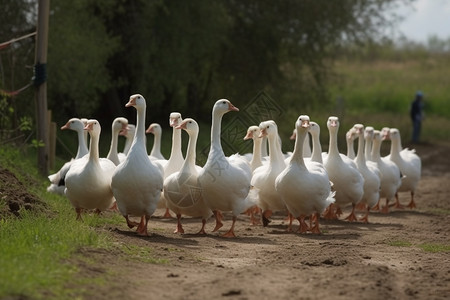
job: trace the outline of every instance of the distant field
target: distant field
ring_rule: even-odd
[[[336,99],[336,108],[341,111],[344,117],[344,122],[359,122],[376,127],[386,126],[400,128],[404,142],[409,140],[411,129],[411,124],[408,113],[410,104],[417,90],[423,91],[425,96],[425,119],[423,125],[423,140],[450,140],[450,114],[450,57],[439,57],[402,61],[385,61],[362,62],[341,60],[336,63],[335,70],[338,74],[335,84],[330,88],[332,99]]]

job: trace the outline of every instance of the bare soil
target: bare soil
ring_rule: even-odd
[[[286,232],[287,223],[284,214],[274,215],[268,227],[251,225],[248,215],[241,215],[236,225],[237,238],[225,238],[219,237],[231,226],[231,216],[226,214],[224,225],[218,233],[211,233],[215,223],[212,219],[207,222],[208,236],[194,235],[201,227],[200,219],[184,218],[183,223],[186,234],[175,234],[176,220],[159,218],[164,212],[159,210],[149,223],[150,237],[141,237],[126,226],[108,226],[100,230],[107,230],[120,245],[133,250],[137,246],[150,250],[141,254],[145,262],[132,258],[121,250],[80,249],[78,255],[66,263],[76,264],[79,269],[78,276],[85,278],[86,284],[79,287],[79,294],[73,296],[88,299],[291,299],[450,299],[450,205],[448,197],[450,189],[450,143],[414,145],[423,165],[422,179],[416,192],[416,209],[393,209],[387,214],[371,212],[368,224],[355,222],[321,220],[321,235]],[[106,277],[107,281],[102,286],[89,281],[100,276]],[[400,193],[401,204],[409,203],[410,193]],[[437,252],[428,251],[426,247],[434,245]],[[348,207],[344,212],[344,217],[350,212]],[[149,262],[150,257],[157,261]]]

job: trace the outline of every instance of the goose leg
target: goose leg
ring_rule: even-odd
[[[262,219],[263,225],[264,227],[268,226],[268,224],[272,221],[268,219],[272,215],[272,211],[270,210],[266,210],[262,212]]]
[[[234,228],[237,217],[235,216],[233,216],[232,223],[231,227],[228,232],[222,235],[222,237],[236,237],[234,232]]]
[[[296,219],[298,220],[300,224],[299,223],[299,227],[297,232],[302,233],[306,233],[309,228],[304,219],[305,219],[305,216],[300,216]]]
[[[206,221],[207,220],[203,218],[202,221],[202,228],[200,230],[197,234],[201,235],[199,234],[205,235],[207,234],[205,230]]]
[[[150,218],[151,217],[146,215],[145,217],[143,216],[141,217],[141,221],[137,229],[137,233],[140,235],[144,236],[148,236],[148,233],[147,228],[148,222]]]
[[[181,223],[181,214],[178,214],[176,215],[177,219],[177,227],[175,231],[173,232],[176,233],[184,233],[184,230]]]
[[[214,212],[213,210],[213,213],[215,217],[216,221],[216,225],[212,232],[215,232],[220,229],[223,225],[222,221],[221,221],[223,217],[222,213],[219,211],[215,210]]]
[[[326,219],[331,220],[339,219],[335,213],[335,204],[331,203],[333,204],[330,204],[324,213],[323,217]]]
[[[171,219],[173,218],[171,214],[170,215],[170,211],[169,208],[166,208],[164,215],[160,218],[165,219]]]
[[[292,232],[292,225],[294,217],[293,216],[289,211],[288,213],[288,221],[289,221],[287,229],[288,232]]]
[[[372,211],[379,211],[380,209],[380,205],[379,207],[380,201],[381,198],[380,198],[377,203],[372,209]]]
[[[368,206],[366,214],[362,217],[359,221],[366,223],[368,223],[368,217],[370,209],[370,207]]]
[[[411,200],[409,204],[406,206],[411,209],[416,208],[416,205],[414,201],[414,193],[415,192],[411,191]]]
[[[394,206],[394,208],[400,209],[404,209],[404,205],[400,204],[399,199],[398,193],[396,193],[395,196],[396,201],[394,205],[393,203],[392,206]]]
[[[390,199],[386,198],[386,204],[383,208],[382,206],[381,212],[384,213],[389,213],[389,200]]]
[[[314,226],[311,226],[311,232],[317,234],[321,234],[321,232],[319,228],[319,213],[318,213],[311,215],[311,219],[314,219]]]
[[[344,219],[347,220],[350,222],[358,221],[357,220],[355,213],[356,204],[352,203],[352,210],[350,214]]]
[[[130,229],[134,227],[139,225],[139,223],[135,222],[130,220],[128,215],[124,216],[126,220],[127,224],[127,225]]]
[[[80,208],[75,208],[75,210],[77,214],[76,220],[80,220],[80,221],[82,220],[81,215],[82,209]]]

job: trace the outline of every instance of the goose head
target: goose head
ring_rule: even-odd
[[[260,128],[257,126],[253,125],[248,128],[246,136],[243,139],[243,140],[254,139],[259,137],[260,133]]]
[[[61,130],[69,129],[71,130],[83,132],[85,125],[80,119],[76,118],[71,118],[66,124],[61,127]]]
[[[354,130],[356,135],[359,136],[363,136],[364,132],[364,126],[361,124],[356,124],[353,126],[353,130]]]
[[[178,129],[182,129],[184,130],[190,135],[194,133],[198,133],[199,129],[198,123],[193,119],[191,118],[186,118],[179,124],[174,128]]]
[[[161,134],[162,133],[162,129],[160,125],[161,124],[155,123],[151,123],[153,124],[150,124],[146,131],[146,133],[151,133],[155,135]]]
[[[125,136],[126,138],[130,138],[134,137],[136,128],[136,126],[132,124],[128,124],[128,125],[125,130],[121,130],[119,133],[119,135]]]
[[[170,127],[174,127],[176,128],[182,121],[182,117],[180,113],[176,112],[172,112],[169,117],[169,123]]]
[[[314,136],[319,136],[320,134],[320,126],[318,125],[319,124],[313,121],[310,121],[310,125],[309,132]]]
[[[146,107],[146,101],[144,97],[142,95],[138,94],[135,94],[130,96],[129,100],[125,105],[125,107],[129,107],[132,106],[136,108],[137,109],[142,109]]]
[[[382,136],[380,131],[378,130],[374,130],[373,133],[373,141],[381,142],[382,140]]]
[[[124,134],[121,135],[126,135],[127,125],[128,127],[128,121],[126,118],[122,117],[118,117],[116,118],[115,118],[112,124],[112,132],[115,133],[119,132],[124,131]]]
[[[328,129],[333,131],[337,131],[339,127],[339,121],[338,117],[332,116],[331,115],[328,119],[327,124]]]
[[[83,130],[87,130],[90,135],[93,136],[99,136],[101,131],[101,127],[99,122],[98,121],[94,119],[89,119],[91,120],[88,120],[86,125]]]
[[[390,138],[390,128],[388,127],[383,127],[380,133],[381,135],[382,140],[389,140]]]
[[[213,114],[216,115],[222,115],[230,111],[239,111],[239,109],[232,104],[229,100],[225,99],[221,99],[215,102],[213,109]]]
[[[365,140],[371,140],[373,137],[374,132],[374,128],[370,126],[367,126],[364,131],[364,136]]]
[[[277,135],[278,133],[277,125],[276,124],[273,120],[268,120],[270,121],[265,121],[260,123],[259,127],[260,129],[260,133],[258,137],[263,137],[268,136],[268,137]]]
[[[390,128],[389,133],[389,139],[393,141],[395,140],[399,140],[400,138],[400,133],[398,129],[396,128]]]
[[[310,120],[309,116],[305,115],[300,115],[296,122],[296,127],[297,133],[302,132],[300,133],[307,132],[308,132],[310,127]]]

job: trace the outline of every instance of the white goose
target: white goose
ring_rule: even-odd
[[[320,141],[320,127],[316,122],[310,121],[309,132],[311,134],[312,140],[312,154],[310,160],[313,161],[323,164],[322,151],[322,149]]]
[[[107,158],[111,160],[116,166],[120,164],[121,160],[120,162],[118,151],[118,139],[120,131],[125,130],[127,130],[128,122],[127,118],[122,117],[118,117],[116,118],[115,118],[112,124],[111,137],[111,142],[109,151],[107,155]]]
[[[269,218],[273,211],[279,211],[286,210],[286,207],[280,195],[275,188],[275,179],[286,167],[285,161],[278,138],[278,128],[275,122],[271,120],[260,123],[259,127],[260,129],[260,137],[267,136],[269,147],[269,163],[258,168],[254,172],[251,181],[251,185],[258,189],[258,205],[262,211],[262,218],[263,226],[267,226],[270,221]]]
[[[163,189],[163,176],[160,168],[151,161],[148,157],[146,148],[145,127],[146,101],[142,95],[138,94],[133,94],[130,98],[125,107],[135,106],[137,113],[137,118],[136,131],[132,146],[124,162],[117,166],[112,178],[111,187],[117,202],[117,206],[120,212],[127,221],[127,225],[131,228],[138,225],[137,232],[141,235],[148,235],[147,226],[149,219],[156,209],[158,203]],[[130,215],[141,217],[141,222],[138,224],[129,219]]]
[[[199,180],[205,202],[214,213],[216,220],[216,226],[213,231],[217,231],[222,225],[219,215],[221,211],[232,211],[233,215],[233,219],[231,227],[223,236],[228,237],[234,237],[234,227],[238,215],[254,205],[248,197],[250,189],[251,171],[247,163],[243,164],[239,164],[225,156],[221,143],[221,122],[224,114],[230,111],[238,111],[238,108],[232,105],[230,101],[225,99],[221,99],[216,102],[212,110],[211,143],[207,161],[199,175]]]
[[[146,131],[146,133],[150,133],[154,135],[154,140],[151,152],[150,153],[150,158],[161,160],[166,160],[166,159],[161,153],[161,145],[162,129],[159,123],[153,123],[151,124],[150,124]]]
[[[398,203],[398,192],[403,192],[410,191],[411,197],[410,203],[406,206],[412,209],[416,207],[414,200],[414,194],[421,177],[421,160],[419,156],[414,152],[416,150],[402,149],[400,133],[398,129],[392,127],[389,132],[389,138],[391,141],[391,146],[390,155],[386,158],[388,158],[392,161],[399,167],[400,171],[403,175],[402,182],[397,192],[396,197]]]
[[[332,116],[327,120],[327,125],[329,132],[329,151],[324,163],[325,169],[327,170],[330,181],[333,182],[333,186],[336,191],[335,199],[336,199],[337,210],[336,214],[333,210],[332,205],[325,216],[332,219],[337,219],[337,215],[339,215],[341,206],[351,203],[352,205],[352,212],[346,219],[351,221],[355,218],[354,213],[355,207],[361,200],[364,192],[363,188],[364,180],[362,176],[356,167],[354,167],[355,163],[349,159],[353,164],[345,162],[338,150],[337,137],[339,126],[339,121],[337,117]]]
[[[371,153],[372,161],[376,163],[381,175],[380,190],[380,198],[385,197],[386,199],[386,204],[381,211],[385,213],[389,212],[389,202],[394,198],[398,188],[401,183],[401,174],[399,169],[396,164],[392,162],[392,161],[381,156],[380,152],[381,148],[382,140],[381,132],[377,130],[374,130],[373,135],[372,151]]]
[[[355,160],[357,167],[364,179],[364,183],[363,187],[364,191],[361,203],[367,204],[367,210],[365,215],[359,220],[368,223],[368,216],[371,208],[375,207],[378,203],[380,195],[380,189],[381,181],[379,172],[377,167],[376,170],[373,166],[369,167],[365,157],[365,146],[364,126],[361,124],[355,124],[353,128],[355,134],[358,138],[358,145],[357,154]]]
[[[371,154],[372,152],[373,134],[375,129],[374,128],[370,126],[366,126],[364,130],[365,147],[364,149],[365,157],[367,162],[371,162],[372,160]]]
[[[87,139],[85,136],[85,132],[88,132],[84,130],[85,124],[80,119],[76,118],[71,118],[66,124],[61,127],[61,130],[71,129],[77,132],[78,142],[78,146],[76,156],[72,159],[64,164],[59,171],[55,173],[48,176],[49,181],[52,183],[47,187],[47,191],[62,195],[64,195],[65,185],[65,176],[71,165],[73,161],[82,157],[86,155],[89,151],[86,143]]]
[[[261,153],[262,147],[262,139],[259,137],[260,133],[260,128],[257,126],[253,125],[248,128],[246,135],[243,139],[246,140],[252,139],[253,143],[253,149],[250,161],[250,164],[252,172],[257,168],[263,165],[262,157]]]
[[[99,159],[99,139],[101,130],[101,126],[97,120],[89,120],[85,128],[89,133],[91,138],[89,154],[82,158],[74,161],[67,173],[65,179],[66,186],[65,193],[77,212],[77,219],[81,219],[81,213],[82,209],[96,209],[98,213],[111,207],[115,201],[110,187],[112,175],[116,167],[114,163],[107,159]]]
[[[125,136],[126,139],[124,147],[122,154],[123,154],[123,157],[121,157],[121,153],[119,153],[119,160],[122,161],[124,160],[130,149],[134,138],[136,128],[135,125],[129,123],[126,129],[127,130],[121,130],[119,133],[119,135],[121,135]]]
[[[307,135],[310,125],[308,116],[303,115],[298,118],[296,124],[297,132],[295,145],[293,154],[287,168],[280,173],[276,179],[275,184],[276,189],[281,196],[290,213],[299,221],[300,225],[298,231],[302,233],[307,231],[308,227],[304,220],[305,216],[315,214],[315,225],[310,230],[314,233],[320,233],[319,224],[319,215],[330,205],[335,202],[334,195],[331,191],[331,185],[327,173],[322,164],[312,161],[306,165],[303,156],[303,150],[304,140]]]
[[[357,137],[355,133],[354,128],[350,128],[347,132],[346,135],[347,153],[347,157],[351,159],[352,160],[354,160],[356,156],[355,154],[354,147],[354,141],[356,138]]]
[[[175,127],[178,129],[184,129],[189,135],[186,158],[180,170],[168,176],[164,181],[164,197],[169,208],[176,213],[177,219],[177,227],[174,233],[185,233],[181,223],[181,215],[187,215],[193,217],[202,217],[202,227],[198,234],[206,234],[205,229],[206,220],[212,215],[212,212],[204,202],[201,190],[198,183],[198,166],[195,165],[196,155],[196,146],[199,129],[197,122],[191,118],[187,118]]]
[[[172,112],[169,117],[169,125],[173,128],[172,139],[172,143],[170,156],[168,160],[155,160],[159,163],[163,166],[164,173],[163,171],[164,180],[165,179],[172,174],[179,171],[185,160],[184,159],[181,148],[181,136],[182,130],[176,128],[182,121],[182,117],[180,113],[176,112]],[[172,218],[171,214],[166,202],[167,202],[163,194],[157,207],[165,209],[165,212],[162,218]]]

